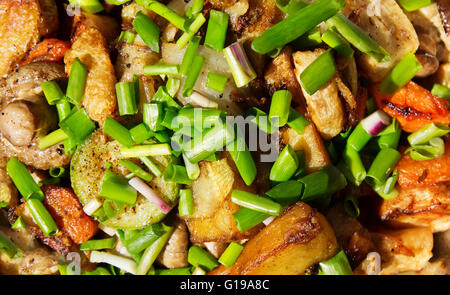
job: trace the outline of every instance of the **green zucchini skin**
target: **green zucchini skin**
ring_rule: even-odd
[[[107,136],[99,129],[82,145],[79,147],[72,157],[70,171],[70,177],[74,191],[83,206],[95,197],[102,199],[98,194],[101,180],[105,170],[106,163],[110,162],[112,171],[123,177],[129,173],[120,163],[120,145],[117,141],[109,140]],[[117,217],[104,220],[94,215],[100,222],[109,227],[119,229],[140,229],[150,224],[156,223],[162,220],[166,215],[152,203],[140,194],[139,195],[135,206],[126,206],[123,210]],[[172,207],[176,205],[178,201],[179,185],[171,182],[168,182],[161,178],[154,177],[152,181],[148,183],[156,193]],[[168,164],[174,159],[165,155],[164,157],[155,157],[151,159],[163,172]]]

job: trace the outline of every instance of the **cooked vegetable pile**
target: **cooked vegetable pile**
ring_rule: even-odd
[[[245,274],[325,275],[376,274],[450,274],[450,141],[450,6],[446,0],[315,0],[171,0],[110,0],[28,1],[0,0],[0,223],[0,274],[170,275]]]

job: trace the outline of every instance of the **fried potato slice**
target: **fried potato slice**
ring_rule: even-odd
[[[411,81],[394,94],[381,94],[379,84],[373,84],[371,87],[371,92],[375,97],[379,109],[381,109],[391,116],[396,118],[401,128],[407,132],[413,132],[428,124],[432,123],[450,125],[450,117],[449,104],[447,100],[432,95],[431,92],[415,83]]]
[[[217,161],[213,162],[204,161],[200,163],[200,176],[194,181],[192,185],[194,205],[194,215],[186,217],[192,243],[217,242],[225,242],[236,241],[253,236],[258,231],[260,227],[254,227],[254,228],[242,233],[237,229],[233,215],[240,207],[231,201],[231,196],[232,190],[237,189],[253,192],[255,192],[254,188],[245,185],[228,153],[225,153],[225,157]]]
[[[324,139],[330,139],[339,134],[346,124],[346,120],[343,105],[339,96],[338,77],[335,76],[313,95],[309,95],[302,87],[303,94],[306,100],[308,111],[318,130]],[[299,83],[301,86],[300,77],[301,73],[316,59],[326,51],[323,49],[317,49],[313,51],[296,52],[293,56],[295,67],[295,73]]]
[[[116,79],[114,69],[107,49],[107,45],[105,39],[97,29],[93,28],[89,28],[82,32],[73,44],[71,50],[68,51],[64,59],[66,67],[66,71],[69,75],[73,61],[78,57],[88,71],[82,104],[85,108],[90,118],[96,121],[102,126],[107,116],[115,116],[117,102],[115,90]]]
[[[419,40],[415,30],[409,19],[400,7],[395,0],[375,0],[371,1],[361,0],[348,0],[344,12],[376,42],[386,50],[390,55],[390,60],[385,62],[378,62],[373,58],[365,54],[358,55],[359,64],[372,81],[377,82],[382,81],[398,62],[402,60],[409,53],[415,53],[419,46]]]
[[[381,219],[386,221],[391,225],[399,227],[418,226],[428,227],[434,232],[441,232],[450,229],[450,182],[437,185],[432,185],[424,187],[408,188],[399,188],[399,195],[395,198],[391,200],[383,200],[379,212]]]
[[[428,160],[417,161],[412,159],[409,154],[403,154],[395,169],[397,169],[399,173],[398,181],[399,185],[405,188],[421,186],[426,186],[443,182],[450,181],[450,143],[445,143],[445,154],[437,158]]]
[[[280,216],[246,243],[244,250],[234,264],[230,267],[221,266],[210,273],[217,275],[294,275],[303,274],[307,268],[319,262],[331,258],[338,250],[338,244],[332,228],[321,214],[304,203],[298,202],[290,207]]]
[[[11,0],[0,0],[0,77],[4,77],[25,57],[26,53],[38,43],[41,37],[52,33],[58,28],[58,17],[56,5],[53,0],[25,0],[21,1]]]

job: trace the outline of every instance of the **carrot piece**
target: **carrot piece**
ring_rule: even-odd
[[[34,62],[42,61],[45,62],[57,62],[63,59],[66,53],[70,48],[70,44],[71,43],[57,39],[51,38],[49,39],[45,39],[40,43],[35,46],[31,51],[27,57],[21,64],[21,66]]]
[[[77,197],[71,188],[63,187],[55,185],[43,185],[41,188],[45,195],[44,204],[49,211],[57,224],[59,229],[67,233],[72,240],[77,244],[80,244],[89,240],[97,231],[97,223],[84,213],[83,209]]]
[[[380,93],[379,88],[379,84],[375,84],[371,86],[371,91],[375,98],[379,109],[381,109],[391,116],[397,119],[401,128],[407,132],[413,132],[430,123],[443,124],[447,125],[450,124],[450,119],[449,104],[447,100],[442,98],[437,97],[431,94],[431,92],[415,83],[411,81],[394,94],[390,95]]]
[[[417,186],[424,186],[450,181],[450,143],[446,143],[445,148],[445,154],[438,158],[429,160],[417,161],[412,159],[409,154],[404,154],[398,163],[396,167],[399,173],[398,182],[401,187],[405,188]]]

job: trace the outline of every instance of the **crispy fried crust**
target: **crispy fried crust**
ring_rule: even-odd
[[[304,203],[298,202],[287,209],[281,216],[276,219],[254,237],[247,242],[243,251],[232,267],[221,266],[210,273],[217,275],[293,275],[303,274],[307,268],[321,261],[326,260],[333,256],[338,249],[336,238],[332,229],[324,217],[319,213]]]
[[[116,106],[116,97],[115,88],[116,80],[114,68],[111,62],[105,39],[97,29],[93,28],[84,30],[72,45],[72,49],[68,51],[64,59],[66,66],[66,71],[69,75],[74,58],[79,58],[88,71],[85,89],[82,103],[90,117],[102,125],[107,116],[115,116]]]
[[[37,44],[41,36],[44,36],[54,32],[58,25],[57,11],[55,3],[51,0],[0,0],[0,77],[4,77],[19,63],[29,50]]]
[[[77,244],[80,244],[89,240],[97,231],[97,223],[84,213],[83,209],[77,197],[71,188],[62,187],[54,185],[43,185],[41,188],[45,195],[44,204],[47,208],[57,224],[60,230],[68,234],[73,241]]]
[[[399,195],[395,198],[391,200],[383,200],[379,212],[381,219],[386,221],[391,225],[399,227],[412,226],[419,226],[428,227],[434,232],[441,232],[450,229],[450,182],[418,188],[399,188]]]
[[[391,116],[397,119],[401,128],[407,132],[413,132],[428,124],[432,123],[450,125],[450,119],[449,103],[445,99],[434,96],[431,92],[415,83],[411,81],[393,95],[387,94],[381,94],[379,84],[373,84],[371,87],[371,92],[375,97],[379,109],[381,109]]]

